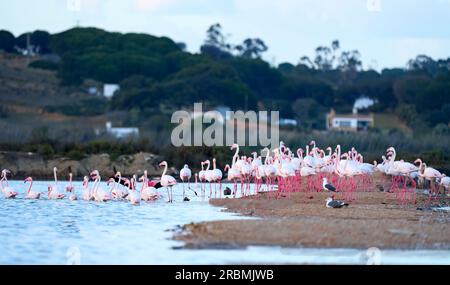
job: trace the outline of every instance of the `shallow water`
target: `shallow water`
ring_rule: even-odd
[[[258,263],[262,264],[279,263],[320,263],[364,264],[373,259],[374,253],[370,251],[349,249],[288,249],[277,247],[249,247],[245,249],[221,250],[200,250],[172,249],[183,245],[178,241],[170,240],[177,225],[210,220],[241,219],[247,218],[224,212],[219,208],[210,206],[207,201],[190,193],[191,202],[182,202],[181,185],[174,189],[174,204],[167,204],[163,199],[150,203],[143,203],[138,207],[125,202],[113,201],[107,203],[61,200],[55,201],[46,199],[46,194],[40,200],[23,200],[26,185],[20,181],[10,181],[10,186],[20,193],[19,199],[0,199],[0,264],[223,264]],[[450,251],[376,251],[375,257],[381,256],[378,262],[388,264],[450,264]],[[33,190],[46,193],[48,182],[34,181]],[[75,185],[80,195],[81,183],[76,181]],[[60,192],[66,183],[60,182]],[[166,191],[160,191],[164,196]]]

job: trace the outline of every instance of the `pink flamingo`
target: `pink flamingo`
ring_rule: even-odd
[[[63,199],[65,196],[65,194],[60,193],[58,189],[57,170],[56,166],[55,168],[54,166],[53,171],[55,183],[52,185],[48,185],[48,199],[54,200]]]
[[[5,198],[11,199],[16,198],[17,195],[18,197],[18,192],[14,191],[11,187],[8,186],[7,174],[11,173],[9,170],[5,169],[3,169],[1,174],[2,176],[0,183],[2,191],[3,194]],[[7,182],[6,183],[6,187],[3,186],[3,181]]]
[[[74,201],[78,199],[77,194],[76,196],[75,188],[72,183],[72,179],[73,175],[71,171],[69,174],[69,185],[66,186],[66,192],[71,193],[69,197],[69,200]]]
[[[33,179],[31,177],[27,177],[24,181],[24,183],[29,182],[30,182],[30,184],[25,197],[27,199],[39,199],[41,195],[41,193],[39,192],[32,191]]]
[[[218,181],[219,185],[219,189],[220,195],[221,196],[222,189],[221,185],[221,181],[223,176],[222,172],[220,169],[216,168],[216,158],[213,158],[213,167],[212,174],[213,180],[216,184]],[[217,192],[216,185],[215,183],[215,197],[217,196]]]
[[[446,176],[442,174],[437,170],[431,167],[428,167],[425,162],[424,164],[421,159],[417,159],[414,163],[419,163],[419,176],[429,181],[431,190],[429,196],[429,202],[431,199],[431,195],[435,195],[436,198],[439,194],[440,193],[436,193],[436,186],[435,184],[436,180],[444,177]]]
[[[183,184],[183,201],[187,201],[185,200],[189,198],[187,198],[185,192],[185,181],[189,182],[188,183],[188,188],[190,188],[190,181],[192,174],[191,170],[187,164],[185,164],[183,168],[180,171],[180,179],[182,180]]]
[[[136,192],[135,185],[136,177],[134,174],[133,177],[130,179],[132,180],[126,179],[124,184],[127,185],[130,190],[128,195],[127,198],[131,203],[133,205],[140,205],[141,200],[141,196],[139,192],[137,190]]]
[[[144,175],[139,179],[142,181],[141,195],[141,199],[145,201],[154,201],[160,198],[160,196],[154,187],[148,186],[148,182],[147,171],[147,170],[144,171]]]
[[[83,183],[83,190],[82,199],[86,201],[89,201],[94,199],[94,198],[90,190],[88,185],[89,183],[89,178],[86,176],[84,176]]]
[[[168,195],[168,202],[171,203],[173,202],[172,189],[172,187],[176,185],[177,183],[174,177],[170,176],[171,175],[166,175],[168,167],[168,165],[166,161],[164,161],[159,164],[160,167],[164,166],[164,170],[161,176],[161,185],[167,189]]]
[[[109,192],[105,190],[106,189],[100,186],[101,178],[100,174],[99,174],[98,170],[93,170],[90,175],[94,180],[94,185],[92,189],[94,199],[98,202],[106,202],[112,199],[112,198]]]

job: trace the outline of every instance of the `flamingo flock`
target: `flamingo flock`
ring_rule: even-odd
[[[209,193],[209,198],[221,198],[223,194],[234,198],[239,197],[257,196],[262,193],[268,193],[265,197],[277,199],[286,198],[297,192],[303,193],[309,199],[313,199],[316,192],[329,191],[346,201],[355,201],[360,192],[374,191],[374,173],[383,173],[384,182],[381,190],[395,196],[400,203],[416,202],[417,184],[430,183],[429,200],[446,197],[445,192],[450,186],[450,178],[418,159],[412,163],[398,159],[396,149],[390,146],[381,157],[382,163],[368,163],[364,161],[364,156],[353,147],[343,152],[340,145],[334,147],[319,148],[314,140],[303,148],[299,148],[293,151],[282,142],[274,149],[264,148],[259,156],[256,151],[249,156],[241,155],[239,145],[234,143],[230,149],[233,153],[230,163],[226,164],[223,170],[219,169],[216,158],[205,160],[200,163],[200,172],[194,173],[195,187],[191,188],[192,171],[186,163],[179,172],[179,178],[182,183],[182,193],[183,201],[190,201],[185,191],[191,191],[197,196],[195,188],[199,188],[203,198]],[[72,182],[73,176],[70,167],[68,183],[65,188],[65,193],[61,192],[58,180],[58,168],[53,168],[54,182],[48,185],[47,198],[51,200],[68,199],[72,201],[82,200],[86,201],[107,202],[113,200],[127,201],[135,206],[143,202],[159,201],[163,196],[157,188],[164,188],[167,192],[167,202],[173,203],[173,187],[177,185],[176,178],[168,174],[168,163],[164,160],[158,165],[163,168],[159,181],[150,181],[146,170],[139,178],[135,175],[129,178],[122,177],[121,173],[117,171],[113,176],[106,180],[106,189],[101,182],[101,176],[98,170],[94,170],[84,177],[80,198],[76,192],[76,188]],[[5,169],[1,172],[0,184],[3,196],[10,199],[16,198],[20,194],[8,185],[9,170]],[[33,191],[33,178],[27,177],[23,183],[30,183],[25,195],[25,199],[41,199],[42,193]],[[224,178],[233,185],[233,189],[222,190],[222,183]],[[388,176],[391,180],[389,186]]]
[[[93,170],[88,176],[84,176],[80,199],[86,201],[107,202],[113,200],[128,201],[134,205],[138,205],[143,201],[148,202],[155,201],[161,198],[162,196],[155,187],[158,183],[154,181],[149,181],[146,169],[143,174],[138,180],[136,174],[129,178],[123,178],[120,172],[116,172],[114,176],[109,178],[106,182],[106,189],[102,184],[101,176],[98,170]],[[69,181],[65,189],[66,194],[60,191],[60,184],[58,180],[58,169],[54,166],[53,171],[54,181],[47,186],[47,200],[57,200],[68,199],[71,201],[75,201],[79,200],[73,180],[73,174],[69,167]],[[167,188],[168,194],[168,202],[173,202],[172,189],[177,183],[174,177],[166,174],[168,167],[167,161],[162,161],[159,166],[164,166],[164,170],[160,178],[160,186]],[[3,196],[8,199],[13,199],[18,197],[19,193],[10,187],[8,183],[8,176],[12,172],[5,168],[1,173],[0,185]],[[29,183],[24,199],[39,199],[43,196],[41,192],[32,190],[33,185],[33,181],[32,177],[27,177],[23,183]],[[139,182],[143,183],[138,191],[136,185]]]

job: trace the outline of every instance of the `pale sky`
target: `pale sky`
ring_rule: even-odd
[[[366,69],[369,65],[377,69],[385,67],[404,67],[408,59],[412,58],[419,54],[426,54],[436,58],[450,58],[450,0],[16,0],[12,1],[0,0],[0,28],[12,31],[16,36],[24,32],[42,29],[52,33],[62,31],[75,26],[78,21],[81,27],[93,26],[111,31],[128,32],[141,32],[161,36],[167,36],[178,42],[185,42],[190,52],[197,52],[205,37],[205,32],[210,25],[217,22],[221,24],[231,43],[239,43],[247,37],[258,37],[264,40],[270,49],[263,57],[270,62],[276,64],[287,61],[296,64],[302,55],[314,56],[314,48],[320,45],[329,45],[333,39],[340,39],[341,48],[346,50],[359,49]]]

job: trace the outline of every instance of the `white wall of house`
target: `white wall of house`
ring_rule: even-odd
[[[332,119],[332,126],[337,128],[341,127],[350,128],[355,128],[356,130],[358,121],[356,118],[341,118],[337,117]]]

